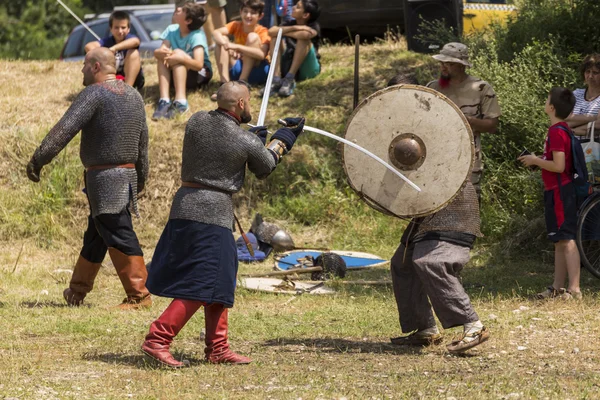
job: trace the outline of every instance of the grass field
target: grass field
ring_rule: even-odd
[[[600,398],[599,296],[600,281],[582,272],[583,301],[538,303],[528,297],[552,282],[552,247],[538,254],[520,254],[517,247],[499,253],[484,243],[474,248],[472,261],[462,276],[478,313],[493,335],[489,342],[461,357],[448,355],[443,345],[420,350],[398,348],[389,344],[389,338],[400,334],[395,302],[390,286],[372,287],[331,283],[338,293],[328,297],[261,294],[240,289],[230,316],[230,342],[235,350],[255,360],[250,366],[216,366],[203,364],[202,313],[197,314],[174,341],[174,356],[191,360],[191,368],[170,372],[146,363],[139,349],[149,325],[168,304],[168,299],[156,298],[152,309],[136,312],[121,312],[109,309],[123,298],[122,288],[108,258],[85,307],[67,308],[61,296],[77,256],[88,210],[81,188],[81,167],[78,157],[78,138],[43,172],[40,185],[27,181],[24,167],[39,142],[81,89],[81,65],[56,62],[1,62],[0,81],[5,96],[0,119],[0,392],[2,399],[333,399],[433,398],[437,399]],[[246,227],[257,210],[290,231],[297,245],[364,251],[391,257],[405,223],[379,214],[362,204],[345,183],[338,145],[309,133],[266,183],[250,179],[236,199],[237,212]],[[320,77],[299,85],[295,97],[272,100],[266,120],[297,114],[306,115],[309,124],[341,135],[352,104],[352,47],[326,46],[322,49],[324,69]],[[146,258],[150,260],[179,180],[180,153],[185,119],[157,123],[149,120],[151,172],[145,197],[140,200],[141,219],[134,221]],[[429,70],[429,59],[405,51],[400,43],[391,41],[364,46],[361,63],[361,98],[382,87],[396,72],[416,69]],[[154,63],[144,63],[148,87],[143,93],[150,115],[158,93]],[[387,266],[349,275],[349,279],[389,279]],[[190,95],[192,111],[213,109],[207,93],[201,92]],[[272,260],[261,264],[240,266],[240,273],[269,271]],[[451,329],[443,333],[446,344],[461,332]],[[261,99],[254,93],[254,110],[257,115]]]

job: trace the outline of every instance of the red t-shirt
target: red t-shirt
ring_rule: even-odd
[[[572,182],[573,174],[573,166],[571,146],[571,140],[569,134],[557,126],[561,125],[568,129],[569,128],[566,122],[559,122],[549,128],[547,137],[545,142],[543,158],[545,160],[553,160],[552,151],[565,153],[565,169],[561,174],[561,184],[565,185]],[[542,169],[542,178],[545,190],[550,190],[558,188],[558,173]]]

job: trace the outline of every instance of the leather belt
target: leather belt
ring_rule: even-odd
[[[115,164],[97,165],[91,166],[86,168],[86,171],[100,170],[116,168],[124,168],[133,169],[135,168],[135,164],[131,163],[127,163],[125,164]]]
[[[182,181],[182,187],[187,187],[201,189],[215,191],[231,195],[231,193],[223,189],[210,186],[195,182],[188,182],[184,181],[183,183]]]

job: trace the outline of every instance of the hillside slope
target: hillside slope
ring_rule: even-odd
[[[37,246],[56,249],[66,246],[78,249],[86,220],[87,206],[82,190],[82,169],[78,156],[78,137],[48,166],[43,169],[41,184],[34,184],[26,179],[25,164],[43,137],[62,115],[81,88],[80,63],[4,61],[0,70],[0,83],[6,94],[0,132],[1,149],[0,182],[0,241],[14,243],[23,240],[34,241]],[[397,243],[403,222],[378,214],[364,205],[346,184],[339,148],[335,141],[310,133],[301,137],[300,143],[271,177],[265,181],[248,179],[244,188],[235,198],[238,215],[247,227],[255,212],[262,212],[268,220],[278,222],[291,232],[298,246],[314,246],[369,251],[390,256]],[[342,135],[352,103],[353,46],[322,46],[323,73],[316,79],[299,84],[295,95],[287,99],[273,98],[270,103],[267,118],[271,129],[276,129],[276,118],[304,114],[309,125]],[[149,119],[151,169],[145,197],[140,202],[141,219],[134,221],[145,251],[152,250],[167,219],[171,200],[178,187],[182,140],[186,117],[173,121],[154,122]],[[400,44],[392,41],[363,46],[361,57],[361,98],[384,86],[388,79],[398,72],[408,70],[427,62],[428,58],[403,51]],[[151,116],[158,93],[155,62],[144,61],[147,84],[142,93],[146,103],[147,116]],[[216,105],[208,99],[208,92],[195,92],[189,98],[192,111],[213,109]],[[256,119],[261,101],[257,89],[253,91],[253,111]]]

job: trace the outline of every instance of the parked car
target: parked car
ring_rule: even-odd
[[[115,10],[123,10],[129,12],[130,16],[130,21],[131,33],[139,37],[141,43],[139,49],[142,58],[152,58],[155,49],[161,46],[162,40],[159,39],[161,34],[171,22],[174,9],[174,5],[164,4],[166,5],[146,6],[133,6],[115,7]],[[83,60],[85,56],[85,52],[84,48],[87,43],[97,40],[87,29],[81,25],[77,25],[72,30],[60,54],[60,59],[66,61],[79,61]],[[86,15],[86,19],[93,18],[86,22],[90,29],[100,37],[107,37],[110,33],[110,29],[108,24],[109,12],[97,15]]]

